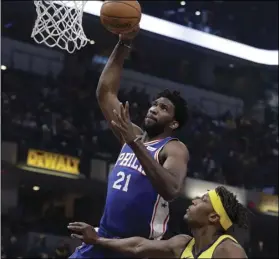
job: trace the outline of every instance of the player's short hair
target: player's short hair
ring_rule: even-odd
[[[249,215],[249,210],[242,205],[237,199],[235,195],[224,187],[222,186],[218,186],[215,190],[221,199],[222,203],[227,214],[231,220],[233,224],[235,224],[242,228],[248,229]]]
[[[187,101],[180,96],[180,92],[176,91],[171,92],[169,89],[165,89],[165,90],[159,93],[156,97],[156,99],[162,98],[160,97],[166,98],[171,101],[175,108],[175,119],[179,124],[178,130],[180,128],[187,123],[188,119],[188,108]]]

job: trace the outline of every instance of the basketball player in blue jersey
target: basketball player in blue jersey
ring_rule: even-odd
[[[117,96],[119,90],[121,74],[125,57],[131,47],[131,43],[138,30],[129,34],[121,36],[104,69],[99,80],[96,95],[100,107],[113,132],[122,144],[122,149],[113,169],[109,176],[106,202],[104,212],[99,226],[98,235],[107,238],[122,238],[136,236],[151,239],[161,239],[166,231],[169,218],[169,207],[168,203],[179,196],[186,176],[188,162],[189,158],[188,151],[185,145],[171,136],[174,131],[182,126],[187,121],[188,113],[186,102],[180,97],[179,93],[166,90],[159,94],[148,111],[144,121],[142,129],[131,122],[129,114],[129,104],[120,103]],[[78,248],[70,258],[90,258],[123,257],[123,255],[98,246],[84,244]]]
[[[211,190],[200,198],[193,200],[191,205],[187,210],[184,218],[191,230],[193,237],[186,235],[178,235],[168,240],[149,240],[142,237],[134,237],[123,239],[112,239],[100,237],[89,224],[80,222],[70,223],[68,228],[76,233],[71,236],[82,240],[88,244],[92,244],[116,251],[130,256],[134,258],[206,258],[247,258],[245,251],[239,244],[235,238],[227,234],[227,230],[235,224],[241,227],[246,228],[248,224],[248,210],[238,202],[234,194],[229,191],[223,186],[220,186],[215,189]]]

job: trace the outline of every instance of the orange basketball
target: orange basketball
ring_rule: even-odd
[[[131,31],[135,26],[139,24],[141,17],[141,6],[137,1],[133,0],[125,1],[120,1],[117,0],[113,1],[105,1],[102,6],[100,16],[101,22],[107,30],[113,33],[118,34],[123,34]]]

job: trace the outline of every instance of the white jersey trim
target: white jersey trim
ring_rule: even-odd
[[[167,228],[167,224],[169,220],[169,204],[159,195],[158,194],[157,198],[153,211],[152,219],[150,225],[150,233],[149,238],[152,239],[156,239],[158,240],[162,238],[165,233]]]
[[[156,239],[158,240],[162,238],[165,233],[167,229],[167,224],[169,220],[169,203],[163,199],[160,195],[157,195],[157,199],[154,206],[153,211],[152,217],[150,225],[150,233],[149,238],[152,239]],[[164,145],[158,149],[155,153],[154,155],[154,159],[159,163],[159,154],[165,145]],[[172,140],[171,138],[170,141]]]

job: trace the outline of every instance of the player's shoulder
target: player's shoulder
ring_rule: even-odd
[[[181,155],[189,157],[189,152],[187,146],[182,142],[178,139],[173,138],[173,139],[166,144],[164,149],[168,154],[173,153],[177,154],[181,154]]]
[[[217,246],[214,252],[214,258],[247,258],[247,256],[242,246],[239,244],[230,239],[227,239],[225,240]]]
[[[177,149],[175,148],[177,148],[181,149],[185,151],[187,150],[188,151],[187,147],[183,142],[176,138],[171,138],[170,141],[169,140],[166,144],[166,147],[173,148]]]

